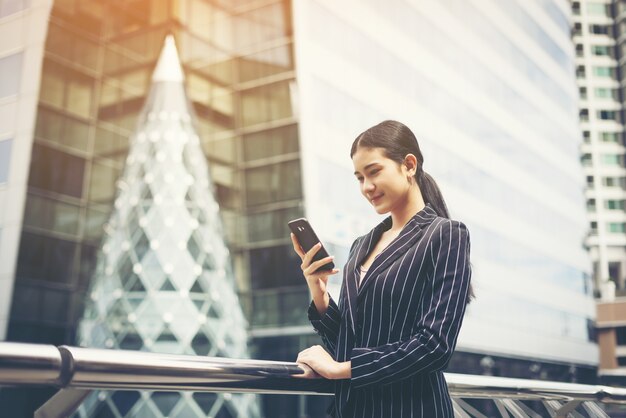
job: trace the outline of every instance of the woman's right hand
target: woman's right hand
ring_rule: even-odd
[[[309,288],[314,295],[319,294],[325,294],[329,275],[336,274],[340,270],[336,268],[329,270],[314,272],[320,267],[328,263],[333,260],[334,256],[329,256],[317,261],[312,262],[314,255],[318,252],[321,247],[321,243],[318,243],[305,253],[299,243],[295,235],[291,233],[291,238],[295,252],[299,255],[302,261],[301,267]]]

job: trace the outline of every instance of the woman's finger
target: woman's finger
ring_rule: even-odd
[[[317,252],[318,252],[321,247],[321,243],[318,242],[318,243],[313,246],[305,255],[303,259],[303,265],[307,266],[310,264],[312,259]]]
[[[313,262],[309,265],[311,272],[312,272],[316,270],[320,267],[334,260],[334,256],[329,256]]]
[[[294,374],[290,375],[293,377],[300,378],[317,378],[321,377],[321,376],[305,363],[297,362],[297,365],[305,372],[301,374]]]
[[[305,255],[296,237],[293,233],[290,233],[290,235],[295,252],[299,255],[301,259],[303,259]]]

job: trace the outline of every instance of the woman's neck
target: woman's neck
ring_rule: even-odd
[[[391,211],[392,225],[389,231],[393,233],[399,233],[410,219],[418,212],[422,210],[425,206],[425,204],[419,187],[416,192],[408,193],[407,199],[406,203]]]

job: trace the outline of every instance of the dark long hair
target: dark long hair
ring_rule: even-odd
[[[386,120],[362,132],[354,141],[351,147],[350,155],[351,159],[359,147],[383,149],[384,155],[388,158],[402,165],[407,154],[415,155],[417,162],[415,177],[425,203],[429,203],[440,217],[450,219],[449,211],[439,187],[433,178],[423,170],[424,158],[419,147],[418,141],[414,134],[406,125],[394,120]],[[476,297],[471,283],[470,283],[466,304]]]

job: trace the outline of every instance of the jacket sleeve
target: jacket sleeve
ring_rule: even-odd
[[[316,333],[320,335],[324,344],[331,354],[335,357],[337,343],[339,335],[341,316],[341,309],[329,293],[329,306],[323,317],[320,316],[312,300],[308,309],[308,318],[312,325]],[[345,296],[345,271],[344,274],[344,279],[341,286],[340,297],[340,305],[344,305],[341,301]],[[358,239],[352,243],[349,253],[349,260],[352,254]]]
[[[351,383],[353,387],[360,387],[376,384],[382,385],[398,381],[419,373],[426,373],[445,369],[454,350],[464,315],[471,276],[469,255],[470,247],[469,232],[462,222],[447,220],[434,232],[429,251],[433,264],[433,275],[425,287],[424,303],[413,325],[414,333],[407,339],[372,348],[353,348],[351,352]]]
[[[336,303],[329,294],[329,305],[324,315],[320,316],[313,301],[310,303],[308,310],[308,317],[315,330],[321,337],[323,342],[326,347],[334,357],[336,352],[336,346],[338,340],[341,316],[340,311]]]

